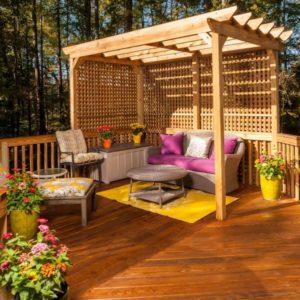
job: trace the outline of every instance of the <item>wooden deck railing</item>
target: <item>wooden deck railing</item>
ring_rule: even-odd
[[[26,168],[32,171],[52,167],[58,166],[58,148],[56,143],[56,139],[54,135],[45,135],[41,136],[36,136],[4,139],[0,140],[1,148],[1,155],[0,160],[3,166],[8,170],[12,168]],[[287,175],[283,184],[283,192],[290,196],[300,200],[299,174],[300,162],[300,136],[296,136],[284,134],[278,134],[277,138],[278,142],[277,148],[282,154],[287,164]],[[234,132],[245,140],[246,146],[246,153],[242,161],[240,172],[240,177],[243,183],[253,185],[251,184],[259,185],[259,175],[254,166],[254,161],[264,152],[271,152],[271,134],[242,133]],[[88,148],[92,148],[100,144],[96,132],[84,132]],[[115,136],[118,143],[130,142],[130,135],[128,131],[119,131]]]

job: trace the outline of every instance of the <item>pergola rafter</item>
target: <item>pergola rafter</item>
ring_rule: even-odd
[[[193,117],[192,128],[197,129],[201,128],[201,122],[200,117],[212,117],[215,142],[215,163],[217,218],[222,220],[226,217],[225,198],[224,120],[228,113],[224,109],[225,90],[231,91],[239,80],[246,81],[242,84],[257,86],[259,90],[247,89],[235,90],[230,99],[231,103],[237,99],[241,101],[248,101],[248,97],[239,99],[242,94],[251,97],[256,97],[257,92],[266,95],[248,103],[266,101],[265,105],[270,105],[271,109],[266,114],[265,109],[258,113],[252,113],[251,117],[260,118],[266,118],[269,132],[273,135],[273,144],[276,144],[276,137],[279,129],[278,122],[279,117],[278,100],[278,67],[277,52],[284,48],[284,44],[293,32],[282,27],[275,27],[274,22],[264,22],[263,18],[253,18],[251,13],[239,14],[236,6],[195,16],[118,35],[63,48],[64,53],[70,56],[70,89],[71,125],[74,129],[78,126],[77,115],[80,108],[76,103],[79,91],[78,82],[86,83],[91,76],[100,76],[99,83],[105,76],[105,72],[109,72],[109,76],[103,87],[103,94],[105,99],[116,92],[118,100],[110,99],[113,105],[123,103],[123,80],[127,80],[128,94],[128,102],[136,98],[137,116],[137,121],[144,124],[145,116],[145,108],[144,103],[154,95],[156,106],[161,96],[175,103],[180,103],[179,108],[174,110],[172,114],[189,116]],[[260,72],[269,68],[270,82],[257,80],[250,73],[254,70],[231,71],[228,65],[225,73],[222,69],[224,64],[222,58],[224,53],[245,52],[259,49],[246,62],[255,61],[260,54],[264,63],[269,63],[267,68],[259,68],[253,69]],[[179,60],[186,62],[177,70],[169,76],[155,76],[155,72],[161,72],[161,62],[170,62]],[[213,103],[213,110],[205,116],[201,111],[202,96],[205,102],[210,96]],[[238,81],[229,82],[225,89],[223,77],[230,72],[233,78],[235,73],[242,74]],[[90,92],[88,87],[81,97],[87,102],[100,92]],[[91,65],[83,66],[86,61],[102,62],[90,72]],[[192,100],[192,110],[188,113],[184,112],[186,104]],[[184,81],[178,88],[174,83],[177,79]],[[248,112],[242,111],[239,115],[243,119]],[[80,77],[77,72],[81,67],[84,74]],[[243,80],[248,71],[249,75],[248,81]],[[158,95],[151,92],[159,87]],[[89,108],[89,113],[94,114],[93,109]],[[163,87],[162,81],[169,83]],[[155,71],[155,64],[160,65]],[[170,64],[172,69],[177,64]],[[147,95],[143,91],[148,88]],[[189,86],[188,80],[193,80]],[[114,87],[119,90],[114,93]],[[124,65],[115,67],[115,64]],[[148,102],[147,109],[151,108]],[[83,102],[81,109],[85,107]]]

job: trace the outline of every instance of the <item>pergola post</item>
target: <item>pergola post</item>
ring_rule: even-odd
[[[193,90],[193,129],[199,129],[201,128],[200,119],[200,75],[199,58],[199,54],[195,53],[192,58],[192,70]]]
[[[77,119],[76,113],[77,114],[75,107],[76,107],[75,100],[76,102],[76,67],[78,63],[79,59],[80,58],[74,58],[71,56],[70,55],[69,63],[69,67],[70,71],[69,75],[70,95],[70,120],[71,128],[74,129],[77,127],[76,121]]]
[[[280,129],[280,118],[279,113],[280,115],[279,104],[279,99],[278,78],[278,52],[274,50],[269,50],[267,51],[269,58],[270,72],[271,94],[271,103],[272,125],[272,150],[276,150],[277,148],[277,134],[279,133]]]
[[[213,84],[213,95],[214,137],[215,161],[215,184],[216,206],[216,216],[217,220],[224,220],[226,217],[226,206],[225,199],[226,195],[225,174],[224,142],[224,124],[223,105],[224,101],[223,96],[224,86],[222,70],[222,48],[226,40],[226,37],[216,32],[212,32],[212,62]]]
[[[143,69],[141,65],[137,66],[134,66],[135,74],[136,72],[137,84],[137,115],[138,123],[143,124],[144,124],[144,86]]]

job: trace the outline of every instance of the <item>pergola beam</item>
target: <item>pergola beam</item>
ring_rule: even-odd
[[[156,48],[155,47],[144,45],[143,46],[133,47],[129,47],[124,49],[124,48],[112,51],[104,52],[103,55],[105,57],[111,57],[123,54],[134,53],[132,52],[147,50],[154,48]]]
[[[147,58],[143,59],[142,60],[143,63],[160,62],[165,61],[177,59],[191,58],[192,57],[192,53],[179,53],[177,54],[173,54],[157,56],[151,58]]]
[[[263,48],[267,49],[271,49],[280,51],[284,48],[283,47],[282,43],[277,40],[267,38],[267,37],[259,35],[254,31],[247,30],[243,28],[238,28],[230,24],[223,23],[212,19],[208,19],[207,21],[209,25],[209,26],[213,32],[221,34],[225,36],[229,36],[238,39],[242,40],[249,43],[255,44],[262,47]]]
[[[65,54],[79,57],[82,56],[97,54],[117,50],[121,48],[119,47],[125,48],[144,45],[145,41],[149,44],[163,41],[167,39],[174,39],[203,32],[209,31],[209,27],[207,23],[207,18],[213,18],[219,21],[227,21],[231,19],[237,10],[237,6],[227,8],[179,20],[134,31],[118,35],[84,43],[77,45],[65,47],[63,50]]]

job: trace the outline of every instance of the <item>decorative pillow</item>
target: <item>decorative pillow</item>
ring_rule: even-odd
[[[233,154],[238,141],[237,142],[237,138],[225,138],[224,141],[224,154]],[[212,146],[212,149],[210,157],[212,159],[214,159],[214,143]]]
[[[190,136],[190,141],[185,154],[187,156],[203,158],[207,158],[208,156],[209,151],[211,143],[212,143],[212,138],[210,137],[202,137],[191,135]]]
[[[183,140],[184,134],[182,133],[178,133],[174,135],[171,135],[161,134],[160,137],[162,144],[161,150],[160,153],[163,154],[171,154],[182,155],[183,153]]]

